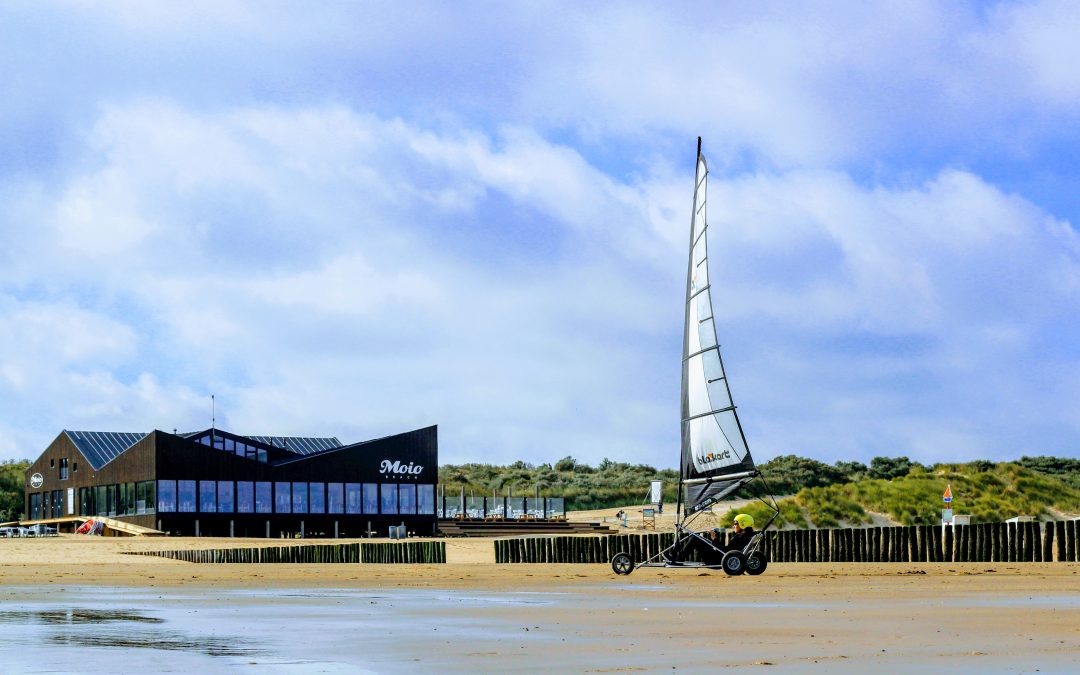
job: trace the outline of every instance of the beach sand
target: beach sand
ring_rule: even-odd
[[[273,605],[275,589],[377,591],[436,598],[430,606],[416,603],[398,608],[418,631],[406,631],[382,656],[396,658],[412,649],[422,655],[408,667],[396,660],[376,661],[421,670],[435,666],[454,671],[563,670],[569,671],[682,670],[778,666],[784,670],[864,672],[871,668],[932,672],[956,668],[989,672],[1066,672],[1080,668],[1080,563],[1010,563],[774,564],[760,577],[728,577],[720,572],[683,569],[642,569],[627,577],[615,576],[608,565],[496,565],[491,539],[447,540],[447,565],[339,565],[196,564],[122,553],[149,550],[286,544],[282,540],[94,538],[70,535],[46,539],[0,540],[0,598],[6,603],[59,602],[62,588],[126,588],[138,593],[157,588],[162,595],[256,592],[260,602]],[[473,622],[457,627],[457,638],[440,645],[437,658],[424,646],[437,630],[450,598],[481,598],[467,611]]]

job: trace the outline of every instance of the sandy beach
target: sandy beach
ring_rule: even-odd
[[[391,599],[384,621],[407,619],[397,640],[377,654],[340,644],[345,664],[374,664],[374,672],[421,670],[435,665],[452,671],[560,670],[578,672],[621,670],[697,670],[775,666],[782,670],[863,671],[869,668],[932,672],[956,667],[998,672],[1066,672],[1080,666],[1080,564],[775,564],[761,577],[728,577],[720,571],[646,569],[617,578],[607,565],[495,565],[491,539],[447,540],[447,565],[211,565],[123,554],[132,551],[191,547],[281,545],[279,540],[141,539],[62,537],[33,540],[0,540],[0,597],[5,607],[67,606],[88,589],[118,589],[116,597],[156,592],[156,601],[139,601],[145,611],[176,597],[216,600],[232,597],[264,606],[260,613],[277,614],[277,600],[304,588],[310,593],[380,594]],[[445,621],[465,598],[468,621],[449,631]],[[450,638],[434,656],[424,646],[441,627]],[[416,661],[401,660],[406,653],[417,653]]]

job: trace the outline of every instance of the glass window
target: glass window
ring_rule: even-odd
[[[397,501],[398,493],[397,484],[382,484],[381,489],[381,513],[386,514],[394,514],[398,513],[398,505]]]
[[[146,510],[146,482],[140,482],[136,484],[136,494],[135,498],[136,510],[136,514],[139,515],[145,514]]]
[[[267,463],[267,450],[259,448],[257,454],[257,461],[261,463]]]
[[[291,513],[291,482],[275,482],[275,496],[274,513]]]
[[[339,514],[344,513],[344,485],[341,483],[329,483],[327,493],[327,512],[333,514]]]
[[[107,515],[107,500],[106,496],[107,490],[107,486],[96,486],[93,488],[94,492],[94,501],[95,515]]]
[[[129,515],[136,515],[136,496],[137,492],[135,483],[127,483],[128,496],[126,513]]]
[[[145,513],[150,514],[155,513],[155,506],[156,502],[155,495],[155,481],[146,481],[142,483],[145,488],[145,503],[146,501]]]
[[[92,515],[92,493],[90,488],[79,488],[79,515]]]
[[[128,495],[127,490],[127,484],[117,484],[116,514],[121,515],[125,515],[127,510]]]
[[[508,511],[505,516],[508,518],[516,519],[524,515],[526,506],[525,498],[521,497],[507,497],[506,502]]]
[[[179,512],[195,512],[197,503],[196,484],[196,480],[177,480],[177,503]]]
[[[310,497],[309,512],[313,514],[321,514],[325,512],[325,484],[313,482],[309,484]]]
[[[210,440],[209,436],[204,436],[199,439],[199,443],[205,446],[210,446]]]
[[[546,508],[548,518],[554,515],[559,516],[565,516],[565,498],[561,497],[555,498],[547,498]]]
[[[398,486],[399,506],[399,512],[402,514],[416,514],[416,484],[401,484]]]
[[[236,483],[236,509],[238,513],[253,513],[255,509],[254,486],[254,482],[240,481]]]
[[[118,485],[114,484],[106,486],[105,490],[106,494],[106,515],[111,517],[116,515],[116,511],[118,499]]]
[[[199,491],[199,512],[216,512],[216,482],[211,480],[200,480],[198,485]]]
[[[241,457],[246,457],[248,446],[243,443],[236,443],[235,454]]]
[[[68,458],[63,458],[60,460],[59,475],[60,480],[64,480],[68,479]]]
[[[418,506],[417,513],[425,515],[431,515],[435,514],[435,496],[434,485],[429,484],[418,486]]]
[[[158,499],[157,512],[176,512],[176,504],[177,488],[175,480],[160,480],[158,483]]]
[[[356,483],[345,483],[346,509],[346,513],[351,514],[357,514],[361,513],[361,491],[360,484]]]
[[[236,449],[236,445],[234,439],[225,439],[225,444],[224,448],[226,452],[234,453]]]
[[[41,493],[32,493],[30,496],[30,520],[36,520],[41,518],[42,504]]]
[[[363,486],[363,512],[369,514],[377,514],[379,502],[378,493],[378,484],[372,483],[365,483]]]
[[[304,482],[292,482],[292,513],[308,513],[308,483]]]
[[[255,504],[257,513],[271,513],[273,508],[272,483],[260,481],[255,483]]]
[[[221,513],[232,513],[234,510],[234,485],[232,481],[217,481],[217,511]]]

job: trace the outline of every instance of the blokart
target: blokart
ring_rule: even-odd
[[[721,569],[730,576],[737,576],[742,574],[761,575],[768,567],[768,559],[764,544],[765,535],[779,514],[775,501],[770,495],[771,504],[758,497],[772,508],[772,514],[760,530],[756,530],[741,548],[726,547],[715,535],[715,530],[694,531],[689,525],[703,511],[699,508],[676,525],[676,536],[673,544],[646,560],[636,563],[628,552],[617,552],[611,559],[612,570],[619,575],[629,575],[638,568],[647,567],[700,569]],[[723,494],[728,495],[743,484],[739,484]],[[719,501],[720,497],[710,501]]]
[[[645,561],[636,563],[628,553],[619,552],[610,561],[616,574],[627,575],[639,567],[672,567],[722,569],[730,575],[763,573],[768,564],[764,544],[764,534],[779,514],[774,498],[771,505],[773,515],[739,550],[729,550],[705,533],[693,531],[689,526],[698,514],[760,475],[756,469],[737,414],[721,357],[713,312],[712,287],[708,261],[707,186],[708,171],[699,136],[698,141],[686,291],[681,396],[681,446],[676,535],[673,545]],[[764,493],[769,494],[768,486],[764,484]]]

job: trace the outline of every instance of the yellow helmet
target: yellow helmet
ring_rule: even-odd
[[[742,528],[746,528],[753,527],[754,523],[754,520],[752,516],[748,514],[739,514],[734,518],[734,522]]]

